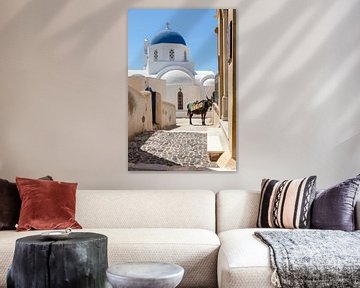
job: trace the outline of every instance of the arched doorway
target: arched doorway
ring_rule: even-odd
[[[179,90],[177,94],[178,110],[183,110],[183,93],[181,88],[179,88]]]
[[[156,124],[156,91],[153,91],[151,87],[149,87],[149,86],[145,88],[145,91],[149,91],[151,94],[152,111],[152,123],[155,124]]]

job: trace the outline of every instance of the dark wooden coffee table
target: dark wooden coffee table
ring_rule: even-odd
[[[59,240],[47,239],[40,235],[19,238],[16,242],[13,262],[8,274],[7,282],[8,288],[17,287],[56,288],[65,288],[69,287],[84,288],[94,288],[105,287],[106,279],[106,270],[108,266],[107,251],[107,237],[101,234],[82,232],[74,232],[69,234],[67,238]]]

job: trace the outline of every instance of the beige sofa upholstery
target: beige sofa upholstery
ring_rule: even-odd
[[[219,252],[218,265],[218,275],[219,287],[230,287],[234,288],[241,287],[255,288],[260,287],[274,287],[270,281],[272,272],[270,265],[269,248],[252,235],[258,229],[237,229],[221,232],[219,236],[221,241],[221,248]]]
[[[210,230],[215,232],[215,195],[212,191],[206,190],[113,190],[78,190],[77,195],[76,219],[86,228],[192,228],[197,228]]]
[[[254,227],[256,227],[257,213],[261,194],[257,191],[233,190],[225,190],[217,193],[217,230],[221,243],[218,259],[218,286],[222,288],[231,288],[246,287],[250,288],[261,287],[274,287],[271,283],[271,274],[269,248],[253,236],[254,230],[262,230]]]
[[[148,190],[121,190],[117,191],[99,190],[78,190],[77,196],[76,218],[86,231],[101,233],[108,237],[108,253],[109,265],[117,263],[136,261],[163,261],[175,263],[184,267],[185,271],[184,277],[180,287],[217,287],[216,271],[218,252],[220,244],[219,238],[215,233],[215,195],[212,191],[202,190],[158,190],[154,191]],[[15,242],[17,238],[40,233],[45,231],[16,232],[12,231],[0,231],[0,287],[6,287],[6,276],[7,270],[11,263],[15,246]]]
[[[274,287],[270,280],[272,272],[270,265],[269,250],[267,246],[253,236],[254,232],[262,229],[255,228],[260,195],[259,191],[229,190],[221,191],[215,195],[212,191],[202,190],[89,190],[78,190],[77,195],[77,205],[76,218],[84,227],[83,231],[95,232],[107,235],[108,239],[108,253],[109,265],[122,262],[141,261],[165,261],[179,264],[185,268],[185,275],[180,287],[218,287],[222,288],[253,287]],[[17,238],[44,232],[40,231],[17,232],[13,231],[0,231],[0,288],[6,287],[6,272],[11,263]],[[360,202],[356,207],[357,217],[357,230],[360,223]]]
[[[260,195],[260,191],[228,190],[218,192],[216,201],[217,205],[217,230],[221,243],[218,259],[218,288],[225,288],[252,287],[273,288],[274,286],[271,282],[272,271],[270,267],[270,259],[269,248],[262,242],[253,235],[255,231],[265,230],[260,228],[255,228],[256,224]],[[357,229],[359,229],[360,219],[360,204],[358,201],[356,209],[357,213]]]

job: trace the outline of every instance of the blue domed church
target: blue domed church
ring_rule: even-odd
[[[195,70],[196,59],[193,60],[190,56],[190,50],[186,41],[181,34],[171,29],[167,22],[165,29],[159,32],[150,40],[144,39],[144,70],[128,70],[128,76],[142,76],[166,80],[166,91],[165,100],[176,105],[176,117],[186,117],[186,107],[187,103],[204,99],[212,96],[215,89],[215,75],[213,71],[199,71]]]

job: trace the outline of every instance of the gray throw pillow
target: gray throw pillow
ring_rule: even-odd
[[[318,229],[336,230],[353,231],[355,228],[355,204],[360,184],[360,174],[354,178],[348,179],[334,186],[327,189],[317,191],[312,205],[311,224],[311,228]]]

